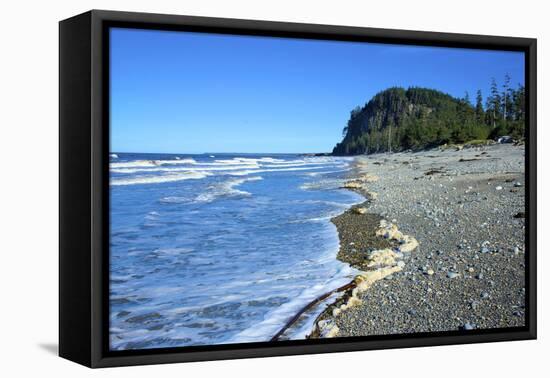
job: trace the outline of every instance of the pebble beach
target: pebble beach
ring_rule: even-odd
[[[525,147],[509,144],[495,144],[478,146],[449,146],[425,151],[367,155],[355,158],[355,167],[344,187],[362,194],[367,200],[332,219],[338,230],[340,241],[339,259],[365,273],[355,279],[357,284],[319,316],[309,337],[341,337],[518,327],[525,325],[525,246]]]

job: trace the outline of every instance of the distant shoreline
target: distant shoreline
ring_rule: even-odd
[[[377,152],[370,154],[336,154],[332,152],[199,152],[195,153],[183,152],[132,152],[110,151],[109,155],[129,154],[134,155],[169,155],[180,156],[219,155],[221,156],[228,155],[292,155],[306,157],[352,157],[371,156],[381,154],[390,154],[387,152]],[[499,144],[496,140],[486,140],[470,141],[459,144],[445,144],[418,149],[404,150],[393,151],[392,153],[421,152],[436,149],[459,148],[457,149],[477,147],[484,145],[490,145]],[[525,141],[514,141],[513,144],[523,144]]]

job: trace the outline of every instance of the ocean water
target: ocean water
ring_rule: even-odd
[[[112,350],[121,350],[267,341],[292,317],[311,300],[350,281],[356,271],[336,259],[339,243],[336,229],[329,219],[364,199],[357,194],[339,188],[351,164],[350,158],[285,155],[206,154],[200,155],[119,154],[110,155],[110,345]],[[314,318],[324,308],[320,306],[304,316],[299,326],[284,335],[292,339],[304,338],[311,328]]]

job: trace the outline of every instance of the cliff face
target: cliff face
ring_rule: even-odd
[[[477,114],[474,108],[467,99],[458,99],[437,90],[413,87],[408,89],[400,88],[389,88],[375,95],[365,106],[354,109],[344,130],[344,139],[333,148],[333,155],[348,155],[412,149],[420,149],[445,143],[461,143],[471,139],[486,139],[491,131],[480,118],[485,115]]]

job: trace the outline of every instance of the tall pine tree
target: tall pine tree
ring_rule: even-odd
[[[506,120],[510,119],[511,103],[512,102],[511,97],[511,92],[510,81],[511,79],[508,73],[505,76],[504,80],[503,89],[501,97],[502,103],[502,119],[506,121]]]
[[[489,116],[488,123],[490,125],[494,128],[497,126],[496,121],[500,118],[501,112],[501,98],[495,78],[492,78],[491,83],[490,91],[491,95],[487,97],[486,104],[488,116]]]
[[[478,90],[476,96],[476,103],[475,107],[476,121],[481,124],[484,120],[485,114],[484,115],[483,103],[483,99],[481,90]]]

